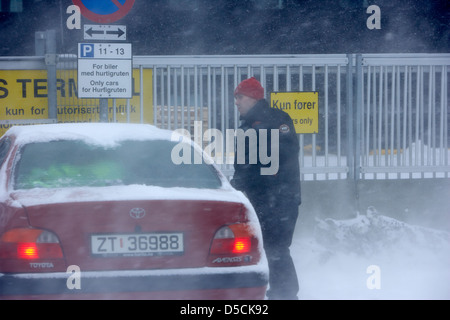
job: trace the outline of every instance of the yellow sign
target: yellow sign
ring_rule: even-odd
[[[0,70],[0,120],[23,120],[48,119],[48,99],[47,70]],[[99,99],[78,99],[77,82],[77,70],[58,70],[57,75],[57,122],[99,122]],[[114,104],[114,99],[108,99],[108,122],[114,122],[114,109],[117,122],[128,122],[139,123],[141,118],[140,101],[140,69],[133,69],[133,96],[128,103],[127,99],[116,99]],[[153,100],[152,69],[143,69],[143,123],[153,123]],[[0,137],[13,125],[8,124],[0,124]]]
[[[293,121],[295,127],[296,133],[318,133],[319,111],[318,92],[272,92],[270,104],[271,107],[280,109],[288,113]]]

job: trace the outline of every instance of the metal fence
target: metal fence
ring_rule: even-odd
[[[137,57],[133,63],[153,69],[153,102],[156,125],[169,129],[186,128],[193,134],[194,121],[201,121],[203,129],[214,128],[221,130],[236,129],[239,124],[238,114],[234,106],[233,91],[240,81],[251,76],[258,78],[266,90],[266,99],[270,92],[285,91],[319,91],[319,134],[299,134],[302,180],[359,179],[397,179],[447,177],[450,170],[448,155],[448,120],[448,66],[450,62],[450,54],[399,54],[365,55],[298,55],[263,56]],[[224,166],[225,171],[231,167]]]
[[[300,146],[300,160],[302,179],[338,179],[347,177],[348,168],[346,160],[347,155],[344,141],[346,124],[346,76],[349,58],[345,55],[271,56],[210,56],[188,57],[136,57],[133,64],[153,69],[153,102],[156,125],[169,129],[186,128],[194,135],[194,122],[201,122],[203,129],[215,128],[224,132],[228,129],[237,129],[239,125],[239,115],[234,104],[234,89],[242,79],[254,76],[260,80],[268,98],[271,92],[284,91],[319,91],[320,111],[319,134],[299,134]],[[229,165],[223,165],[222,169],[227,173],[233,168]],[[223,158],[222,163],[228,162]]]
[[[266,98],[270,98],[270,92],[311,91],[319,92],[319,132],[314,134],[300,134],[300,163],[303,180],[447,178],[450,171],[449,157],[448,106],[449,99],[448,78],[450,54],[418,54],[341,55],[213,56],[134,56],[133,62],[136,97],[122,101],[110,99],[110,116],[108,121],[149,122],[166,129],[186,129],[202,143],[202,134],[208,129],[217,129],[224,132],[228,129],[236,129],[239,125],[239,115],[234,104],[233,90],[240,81],[251,76],[258,78],[266,90]],[[58,113],[58,122],[81,121],[98,121],[98,113],[87,119],[80,116],[81,107],[87,110],[95,109],[99,99],[77,99],[76,55],[58,55],[56,89],[58,110],[72,110]],[[21,69],[45,69],[46,62],[37,57],[21,58],[19,63],[12,57],[0,58],[0,70]],[[226,164],[229,154],[224,154],[222,169],[229,175],[233,165]],[[10,119],[0,119],[1,123],[11,123]]]
[[[357,177],[364,179],[384,179],[448,177],[449,169],[449,140],[450,136],[448,131],[449,111],[448,77],[450,61],[450,55],[424,55],[410,54],[408,55],[360,55],[356,56],[357,80],[357,95],[356,138],[357,142],[355,172]]]

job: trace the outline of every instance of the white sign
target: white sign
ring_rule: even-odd
[[[78,98],[132,98],[132,59],[131,44],[109,43],[79,43],[78,50]]]
[[[131,43],[79,43],[78,52],[78,59],[87,59],[91,58],[96,59],[105,59],[103,58],[112,59],[132,59],[132,50]]]
[[[126,40],[126,25],[84,25],[84,31],[83,35],[85,40]]]

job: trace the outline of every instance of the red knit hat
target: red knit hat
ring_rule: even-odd
[[[253,98],[257,100],[260,100],[264,98],[264,89],[261,85],[261,84],[254,76],[250,78],[242,81],[236,88],[234,92],[235,96],[239,94],[240,94]]]

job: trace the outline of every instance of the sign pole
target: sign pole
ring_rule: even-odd
[[[99,99],[99,121],[102,122],[108,122],[108,99],[104,98],[100,98],[102,99]]]
[[[57,120],[57,103],[56,72],[57,63],[56,44],[56,30],[47,30],[45,34],[46,38],[45,63],[47,67],[48,89],[48,118]]]

